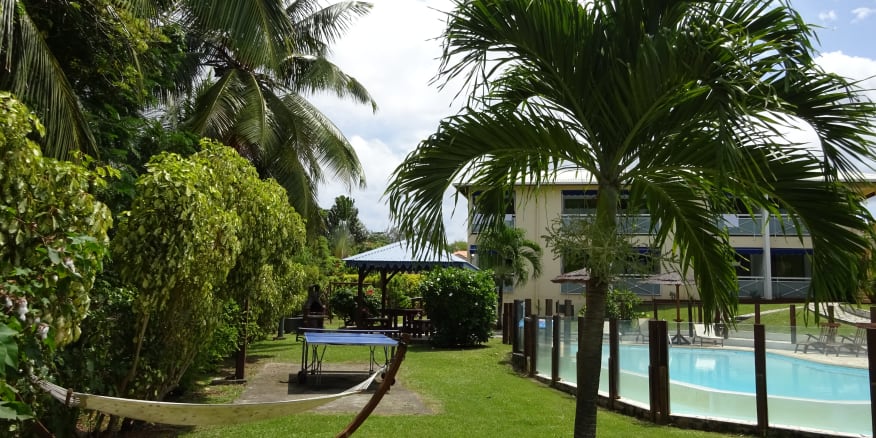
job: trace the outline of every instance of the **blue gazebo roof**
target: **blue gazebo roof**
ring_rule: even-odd
[[[435,267],[456,267],[475,270],[479,269],[466,260],[447,251],[435,251],[428,248],[418,252],[415,257],[411,246],[405,241],[400,241],[395,243],[378,248],[352,256],[343,259],[347,266],[367,270],[403,272],[417,272],[431,269]]]

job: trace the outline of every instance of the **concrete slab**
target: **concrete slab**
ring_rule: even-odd
[[[291,400],[309,397],[320,394],[338,393],[356,385],[367,378],[368,363],[358,364],[333,364],[324,368],[324,373],[319,380],[310,375],[306,383],[298,383],[297,374],[300,368],[300,363],[266,363],[263,368],[248,380],[245,390],[234,403],[252,403]],[[404,386],[404,382],[397,377],[396,382],[384,396],[372,415],[427,415],[436,413],[434,409],[428,405],[420,395]],[[378,385],[375,381],[365,392],[339,399],[314,409],[310,412],[319,413],[358,413],[371,397]]]

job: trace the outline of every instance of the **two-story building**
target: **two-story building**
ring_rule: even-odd
[[[802,299],[806,296],[811,278],[811,261],[812,245],[807,230],[797,230],[791,221],[764,213],[751,214],[741,207],[736,211],[727,212],[720,220],[727,231],[736,254],[739,298],[761,298],[765,300]],[[524,230],[527,238],[540,244],[544,250],[542,276],[516,288],[507,284],[504,290],[504,302],[511,302],[520,299],[531,299],[540,306],[547,298],[559,303],[570,299],[578,310],[583,303],[584,284],[551,282],[551,280],[564,273],[580,269],[582,266],[571,266],[551,252],[544,237],[549,227],[560,218],[565,221],[595,212],[597,188],[584,173],[570,170],[560,174],[554,182],[547,184],[543,183],[537,188],[522,184],[515,187],[513,205],[506,212],[505,220],[507,224]],[[645,281],[646,275],[673,268],[655,266],[649,274],[638,273],[618,278],[614,287],[630,288],[645,300],[673,298],[677,288],[669,284],[652,284]],[[630,236],[631,242],[643,252],[651,250],[652,237],[648,235],[651,218],[647,213],[628,214],[621,217],[619,227]],[[477,265],[477,241],[478,229],[472,227],[477,214],[469,207],[469,252],[473,263]],[[876,195],[876,176],[867,179],[866,183],[856,183],[863,200]],[[694,284],[683,284],[678,291],[681,298],[698,298]],[[477,190],[467,186],[458,185],[457,190],[467,197],[477,196]],[[672,242],[669,238],[661,253],[668,253]]]

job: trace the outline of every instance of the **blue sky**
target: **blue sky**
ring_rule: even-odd
[[[390,226],[388,206],[382,196],[392,171],[419,142],[433,132],[441,119],[456,112],[460,105],[453,98],[456,90],[440,90],[430,82],[437,71],[441,44],[436,39],[443,29],[442,11],[449,10],[450,0],[370,0],[374,5],[372,12],[358,21],[335,47],[331,59],[345,71],[365,84],[377,102],[380,110],[373,114],[368,107],[344,102],[328,96],[314,96],[314,103],[333,120],[352,143],[366,172],[367,188],[350,190],[330,180],[320,188],[320,203],[323,208],[330,208],[336,196],[345,195],[355,199],[361,220],[370,231],[384,231]],[[864,88],[876,89],[876,21],[876,0],[792,0],[791,4],[808,23],[819,26],[816,30],[820,41],[818,62],[824,69],[850,78],[864,80]],[[459,204],[451,216],[452,204],[449,194],[445,204],[448,241],[465,240],[465,203]],[[870,92],[870,98],[876,101],[876,92]]]

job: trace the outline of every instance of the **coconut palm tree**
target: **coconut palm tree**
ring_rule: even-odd
[[[541,275],[542,267],[541,259],[542,255],[542,250],[539,244],[526,238],[522,229],[507,226],[503,221],[493,228],[481,232],[477,239],[477,263],[479,268],[493,270],[493,275],[498,291],[498,324],[501,328],[502,318],[502,310],[504,286],[510,281],[515,287],[524,285],[530,277],[537,278]]]
[[[363,86],[327,59],[331,46],[346,30],[353,21],[370,10],[370,4],[356,1],[342,2],[323,7],[318,0],[297,0],[293,1],[239,2],[228,8],[217,8],[214,1],[182,1],[181,17],[193,39],[192,52],[198,56],[195,65],[211,69],[211,76],[200,84],[189,126],[193,131],[219,140],[235,149],[254,164],[262,176],[275,178],[288,192],[292,206],[308,220],[308,228],[312,235],[323,230],[317,224],[322,224],[316,197],[318,185],[327,177],[353,185],[364,185],[364,172],[352,146],[336,126],[304,97],[311,92],[327,92],[371,106],[376,111],[376,104]],[[202,70],[192,69],[192,81],[201,78]]]
[[[575,437],[595,436],[604,298],[612,276],[612,242],[616,242],[622,190],[629,190],[628,209],[646,208],[652,218],[652,234],[658,247],[671,238],[679,254],[682,273],[692,269],[707,315],[735,313],[737,285],[730,244],[717,219],[735,198],[752,211],[789,214],[792,224],[809,230],[813,246],[810,298],[839,299],[854,291],[860,264],[870,245],[868,222],[872,219],[855,193],[842,181],[858,179],[857,161],[875,157],[869,138],[876,110],[853,83],[823,71],[813,62],[812,31],[786,1],[573,0],[457,0],[448,18],[439,80],[463,80],[472,97],[461,113],[447,118],[398,167],[386,192],[396,225],[423,249],[427,242],[443,242],[442,205],[445,191],[455,182],[484,189],[473,203],[476,210],[489,193],[507,193],[516,181],[535,186],[552,180],[566,165],[588,171],[598,189],[590,260],[583,339],[579,348]],[[818,137],[813,149],[792,141],[789,129],[799,124],[810,125]]]
[[[9,0],[0,0],[0,57],[4,66],[0,71],[0,89],[7,90],[16,95],[39,115],[46,129],[40,138],[44,155],[59,159],[69,159],[76,150],[97,155],[98,147],[90,122],[88,111],[83,107],[81,91],[85,87],[93,95],[100,95],[104,89],[130,85],[142,79],[137,68],[143,42],[143,33],[131,32],[129,28],[143,25],[148,8],[146,0],[109,5],[103,2],[89,1],[78,2],[58,1],[33,2]],[[71,71],[71,60],[81,70],[100,71],[101,85],[96,85]],[[71,41],[70,33],[77,31],[89,33]],[[116,90],[117,95],[137,95],[128,91],[121,93]],[[113,107],[120,102],[105,103],[105,107]]]

